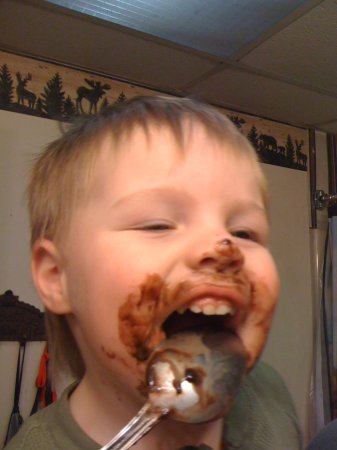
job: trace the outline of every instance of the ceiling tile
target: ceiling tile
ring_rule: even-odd
[[[336,62],[337,50],[337,2],[332,0],[326,0],[321,4],[305,14],[246,55],[241,61],[247,65],[296,82],[308,85],[337,94],[337,66]]]
[[[335,120],[337,116],[337,99],[294,86],[286,83],[234,69],[227,69],[190,88],[190,92],[201,97],[210,102],[241,111],[303,126],[311,126],[317,123],[323,123]]]
[[[334,134],[337,134],[337,120],[334,122],[333,122],[323,125],[322,124],[319,128],[323,131]]]

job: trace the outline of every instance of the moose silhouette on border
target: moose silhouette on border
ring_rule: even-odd
[[[84,113],[82,104],[82,100],[85,99],[89,102],[89,114],[97,114],[97,107],[98,101],[102,98],[106,91],[111,89],[110,85],[106,83],[102,84],[100,81],[96,81],[85,78],[86,83],[91,87],[91,89],[85,86],[80,86],[77,90],[76,107],[78,113]]]
[[[35,104],[36,100],[36,95],[32,92],[26,89],[27,82],[33,79],[31,73],[28,73],[27,76],[22,77],[22,76],[19,71],[18,73],[17,71],[16,76],[18,83],[16,89],[17,97],[17,101],[18,105],[25,105],[25,100],[29,101],[28,102],[28,106],[30,109],[34,109]]]

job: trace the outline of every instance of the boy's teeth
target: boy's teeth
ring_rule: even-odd
[[[216,305],[212,304],[208,304],[202,307],[201,307],[197,305],[193,305],[190,307],[188,309],[194,313],[201,313],[205,315],[224,315],[229,314],[233,315],[234,311],[233,308],[228,305],[224,304]],[[187,308],[182,307],[183,308],[178,309],[178,313],[183,315],[185,311],[186,313]]]
[[[215,306],[211,304],[209,304],[205,305],[202,309],[202,313],[206,315],[215,315],[216,311],[216,310]]]
[[[233,308],[228,305],[222,304],[221,305],[220,304],[216,310],[216,314],[219,315],[223,315],[228,314],[233,315],[234,313],[234,312]]]

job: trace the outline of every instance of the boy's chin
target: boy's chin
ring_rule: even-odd
[[[145,380],[145,364],[137,362],[134,358],[130,357],[124,358],[122,364],[116,364],[110,374],[110,379],[113,387],[120,398],[124,397],[125,401],[129,401],[138,405],[143,404],[147,398],[147,394]]]

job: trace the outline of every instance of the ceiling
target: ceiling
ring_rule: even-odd
[[[227,58],[242,49],[248,44],[299,7],[305,0],[187,0],[68,0],[46,0],[51,3],[136,30],[216,56]]]
[[[248,113],[299,126],[310,127],[337,134],[337,0],[91,0],[0,0],[0,49],[84,69],[106,76],[110,76],[171,94],[196,96],[210,103],[240,112]],[[55,5],[55,1],[65,4],[77,10]]]

